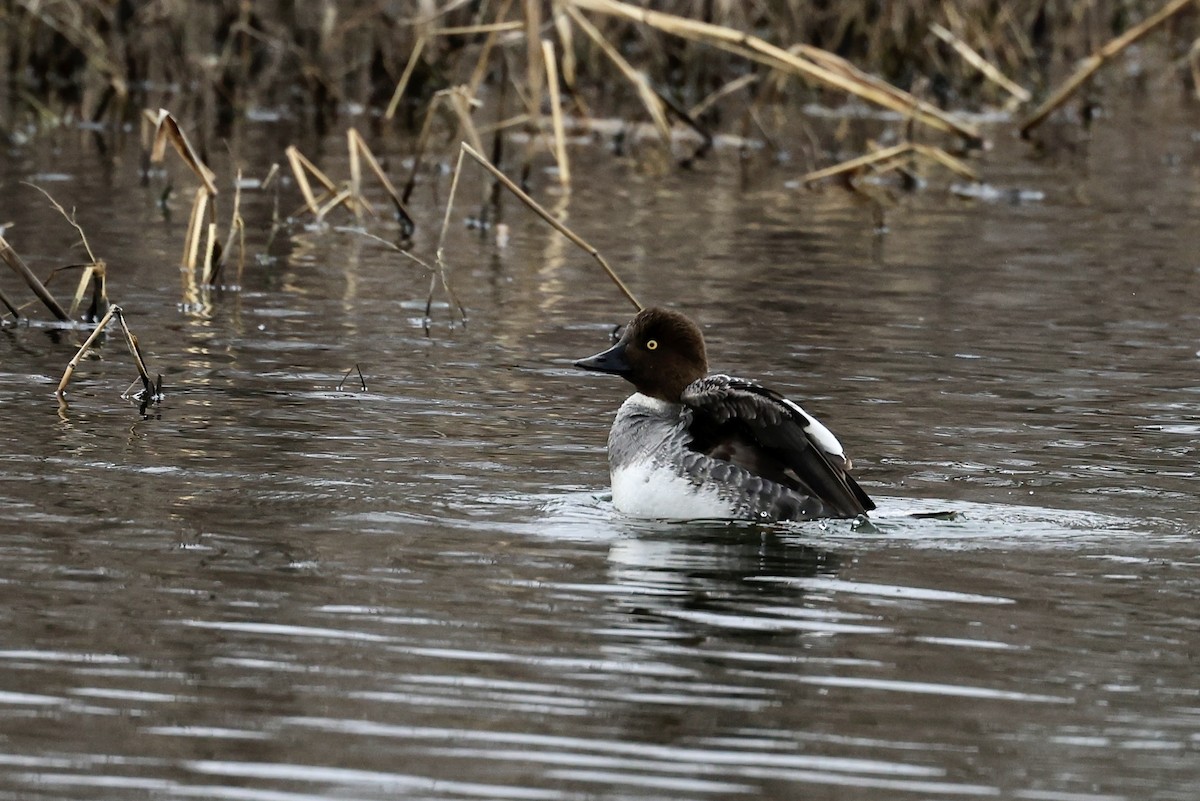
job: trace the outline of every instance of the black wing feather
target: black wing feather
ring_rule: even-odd
[[[757,475],[819,499],[837,514],[853,518],[875,508],[875,504],[847,472],[848,463],[842,456],[825,451],[809,432],[805,416],[781,395],[754,382],[715,374],[694,382],[683,392],[682,402],[694,410],[691,448],[715,458],[727,460]]]

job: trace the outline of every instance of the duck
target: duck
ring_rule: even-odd
[[[860,518],[876,506],[851,475],[852,463],[835,434],[798,404],[754,381],[718,373],[710,375],[704,338],[700,327],[683,313],[662,306],[639,310],[612,347],[573,363],[584,370],[621,376],[636,389],[620,406],[608,436],[608,455],[614,508],[631,517],[671,520],[726,519],[765,522]]]

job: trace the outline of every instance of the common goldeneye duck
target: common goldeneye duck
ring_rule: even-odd
[[[755,382],[720,374],[709,375],[704,340],[699,327],[682,313],[661,308],[639,311],[612,348],[574,363],[583,369],[619,375],[632,383],[637,391],[618,410],[607,442],[614,506],[631,516],[665,519],[696,519],[807,520],[821,518],[854,518],[876,507],[850,475],[851,463],[834,434],[797,404]]]

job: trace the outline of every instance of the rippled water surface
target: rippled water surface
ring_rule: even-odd
[[[871,526],[838,523],[762,527],[638,522],[615,513],[607,497],[604,437],[613,411],[629,389],[569,362],[603,348],[612,326],[630,315],[592,260],[510,203],[507,248],[455,225],[447,247],[451,278],[471,317],[465,329],[439,294],[428,333],[421,321],[428,278],[375,241],[332,229],[301,226],[270,244],[270,258],[248,263],[242,290],[193,296],[179,278],[187,175],[178,182],[170,220],[158,211],[161,182],[141,188],[132,149],[116,164],[83,139],[9,154],[2,170],[10,241],[40,273],[79,259],[71,229],[22,181],[37,180],[79,216],[94,249],[110,263],[110,292],[126,311],[167,398],[144,414],[121,395],[135,375],[123,343],[113,336],[84,361],[61,411],[52,389],[84,334],[39,324],[0,329],[0,799],[1193,799],[1200,793],[1197,433],[1200,432],[1200,147],[1196,119],[1172,119],[1157,128],[1099,126],[1088,144],[1059,158],[1031,160],[1004,130],[984,170],[1000,197],[963,199],[941,179],[913,194],[898,194],[875,233],[876,209],[840,188],[811,193],[787,185],[800,164],[744,174],[730,151],[678,174],[642,175],[599,148],[579,151],[570,198],[543,192],[648,301],[674,303],[704,323],[714,368],[760,378],[801,400],[839,434],[880,506]],[[429,256],[449,182],[419,188],[417,252]],[[251,254],[264,256],[273,197],[248,191]],[[954,510],[955,520],[912,518],[911,512]],[[0,287],[24,298],[24,289],[6,272]],[[280,158],[266,145],[252,165]]]

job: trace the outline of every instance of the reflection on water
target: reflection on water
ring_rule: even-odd
[[[81,366],[61,417],[51,393],[81,334],[24,326],[0,330],[0,395],[6,411],[1,503],[0,798],[29,799],[760,798],[1191,799],[1200,780],[1200,687],[1196,680],[1195,430],[1200,423],[1194,302],[1196,182],[1187,161],[1165,159],[1189,135],[1183,126],[1152,141],[1121,142],[1129,160],[1086,174],[1011,159],[992,184],[1045,195],[1039,204],[975,203],[927,189],[887,211],[888,234],[872,234],[873,211],[839,190],[813,194],[741,186],[728,159],[699,174],[621,179],[621,225],[611,224],[610,164],[579,165],[578,191],[563,208],[648,301],[675,300],[705,322],[714,366],[761,377],[798,398],[839,432],[881,508],[867,527],[842,520],[767,528],[725,523],[662,524],[621,518],[607,500],[603,437],[624,389],[569,368],[628,313],[588,259],[513,209],[507,250],[457,230],[446,249],[471,319],[464,329],[443,303],[427,335],[419,318],[427,281],[361,236],[299,230],[274,262],[251,267],[244,290],[183,307],[175,264],[181,223],[163,224],[132,176],[98,175],[81,162],[70,187],[93,246],[115,265],[109,282],[169,392],[146,416],[117,396],[134,376],[117,338]],[[87,219],[107,196],[129,197],[129,215]],[[24,215],[25,253],[56,252]],[[338,382],[357,363],[368,387]],[[436,217],[436,197],[415,206]]]

